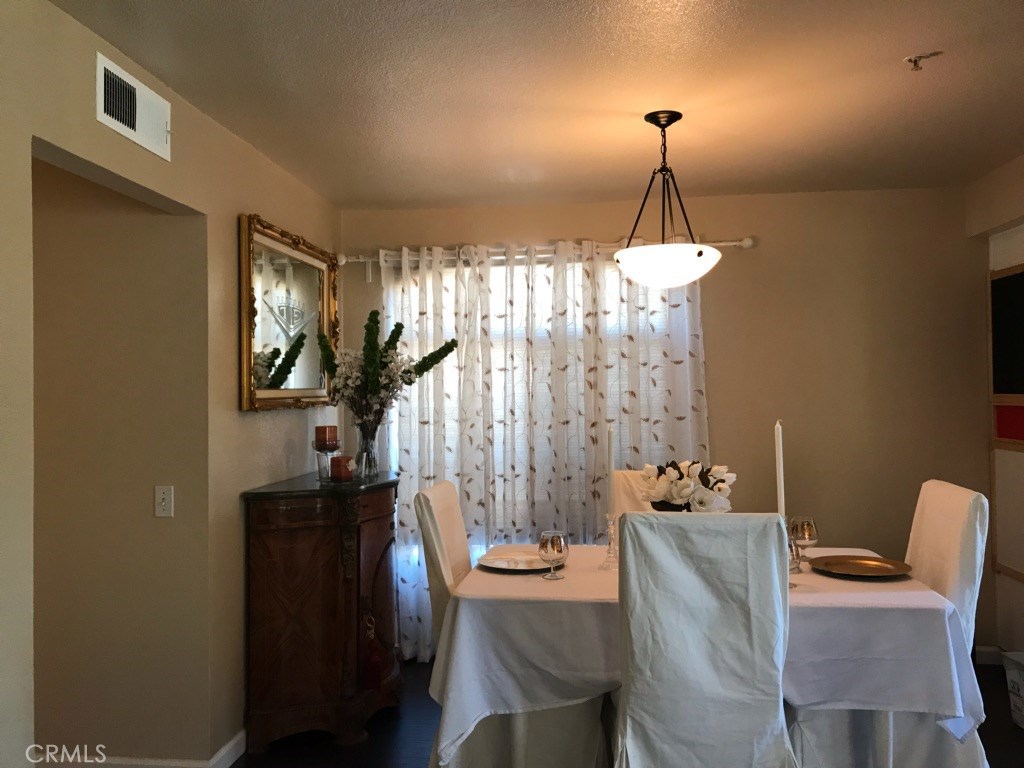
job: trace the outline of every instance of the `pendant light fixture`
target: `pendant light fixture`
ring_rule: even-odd
[[[644,120],[661,129],[661,164],[653,172],[625,247],[616,252],[614,258],[621,271],[634,282],[658,289],[680,286],[696,281],[713,268],[721,258],[721,252],[713,247],[696,243],[672,169],[667,163],[666,129],[683,117],[679,111],[659,110],[645,115]],[[655,180],[661,175],[662,198],[661,209],[661,244],[630,246],[636,231]],[[677,202],[690,242],[676,242],[675,215],[673,211],[672,192]]]

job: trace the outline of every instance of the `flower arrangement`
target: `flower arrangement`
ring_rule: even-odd
[[[361,351],[343,347],[333,354],[329,341],[324,337],[318,339],[326,375],[330,377],[328,395],[331,405],[344,404],[352,414],[354,422],[360,432],[361,449],[373,450],[372,443],[387,411],[396,401],[403,386],[411,385],[435,366],[456,348],[457,340],[448,340],[438,349],[426,355],[418,361],[397,351],[404,325],[397,322],[383,344],[379,342],[381,333],[379,311],[372,310],[364,327],[364,343]],[[374,453],[371,462],[375,473],[376,457]]]
[[[713,465],[709,470],[698,461],[673,461],[664,466],[644,465],[643,472],[651,487],[647,495],[655,509],[661,511],[675,510],[691,512],[727,512],[731,510],[731,504],[728,499],[737,474],[729,472],[727,465]]]

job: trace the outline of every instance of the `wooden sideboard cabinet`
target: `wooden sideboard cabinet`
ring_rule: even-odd
[[[260,751],[272,740],[309,729],[332,732],[338,742],[346,744],[365,740],[364,722],[381,707],[397,705],[402,682],[397,639],[397,606],[394,561],[396,474],[381,474],[375,481],[321,484],[314,473],[243,492],[246,521],[246,623],[247,659],[246,724],[249,751]]]

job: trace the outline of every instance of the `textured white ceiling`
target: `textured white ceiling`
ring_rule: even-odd
[[[1024,151],[1024,4],[1018,0],[717,0],[515,0],[409,0],[397,3],[368,0],[53,0],[208,114],[343,207],[434,206],[499,202],[638,198],[658,158],[658,131],[641,120],[646,111],[678,108],[686,117],[669,131],[669,157],[685,195],[941,185],[972,180]],[[912,73],[903,57],[937,49],[946,52]]]

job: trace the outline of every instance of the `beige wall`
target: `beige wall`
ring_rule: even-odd
[[[197,699],[195,685],[206,678],[209,664],[207,558],[207,447],[201,439],[207,424],[205,221],[202,216],[172,216],[39,161],[33,165],[35,444],[35,734],[43,744],[104,744],[111,755],[159,755],[202,754],[208,747],[209,702]],[[170,520],[153,517],[153,486],[175,486],[175,518]]]
[[[738,471],[733,507],[761,511],[775,508],[772,426],[778,417],[785,425],[787,510],[817,517],[825,544],[867,546],[887,555],[903,557],[920,483],[935,476],[989,493],[985,297],[987,260],[984,243],[965,239],[962,194],[957,190],[899,190],[696,198],[687,202],[690,219],[705,239],[757,236],[758,248],[748,251],[728,249],[718,267],[701,283],[712,457]],[[344,252],[349,255],[372,254],[376,246],[549,241],[558,238],[612,241],[622,237],[634,218],[638,200],[617,203],[523,206],[446,210],[349,211],[343,213]],[[361,265],[346,266],[342,308],[350,329],[364,318],[369,296]],[[994,616],[991,590],[987,587],[979,618],[979,642],[992,642]]]
[[[965,219],[966,231],[969,236],[991,234],[1014,225],[1024,219],[1024,155],[1021,155],[967,186],[965,198]]]
[[[32,537],[34,472],[33,381],[33,274],[31,162],[34,136],[58,148],[69,166],[84,158],[85,172],[143,195],[147,189],[207,216],[205,272],[194,275],[206,294],[206,344],[196,350],[195,371],[180,374],[206,380],[207,423],[191,439],[196,453],[207,456],[207,493],[196,513],[207,517],[207,536],[190,544],[181,557],[205,559],[209,572],[192,575],[207,586],[205,613],[201,627],[171,630],[203,633],[209,660],[202,675],[179,681],[200,711],[210,711],[202,733],[181,738],[198,746],[165,756],[156,740],[139,743],[137,757],[207,759],[243,726],[243,532],[239,491],[312,469],[309,435],[313,423],[337,418],[333,409],[255,414],[238,412],[237,215],[252,211],[325,247],[336,246],[339,221],[335,207],[177,96],[78,23],[43,0],[0,3],[0,193],[0,231],[4,231],[3,278],[0,282],[0,336],[5,363],[0,370],[0,611],[5,629],[0,634],[0,765],[20,765],[33,736]],[[97,49],[172,101],[174,137],[170,164],[128,141],[94,120],[95,57]],[[160,646],[169,626],[143,627],[142,643]],[[125,731],[147,728],[143,712],[133,711],[141,720],[123,723]],[[150,659],[154,675],[166,664],[155,652]],[[183,518],[167,523],[178,531]]]

